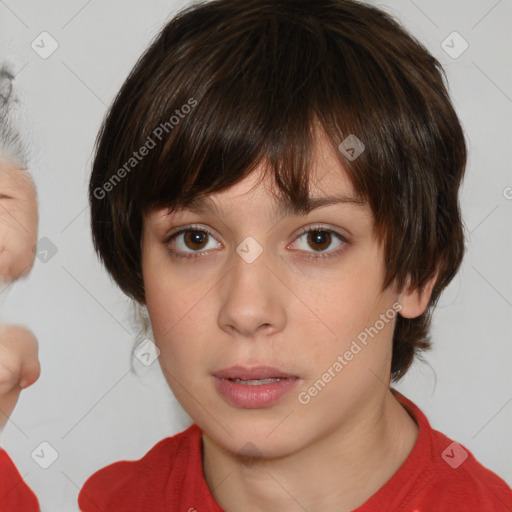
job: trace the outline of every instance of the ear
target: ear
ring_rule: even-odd
[[[410,284],[410,275],[407,279],[406,283],[399,296],[398,301],[402,306],[402,308],[399,313],[403,318],[416,318],[424,313],[428,305],[431,295],[433,287],[437,279],[437,272],[421,289],[417,288],[412,288]]]

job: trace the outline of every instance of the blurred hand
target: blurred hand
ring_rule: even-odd
[[[30,176],[24,171],[19,169],[9,161],[5,160],[0,162],[0,277],[6,283],[28,274],[33,265],[37,238],[38,218],[36,192]]]
[[[33,384],[38,378],[40,374],[40,364],[38,358],[38,347],[37,340],[32,332],[22,326],[0,326],[0,430],[4,427],[17,402],[21,390]]]
[[[6,284],[28,274],[34,263],[38,224],[37,201],[35,188],[29,175],[7,160],[1,160],[0,165],[0,279]],[[31,385],[38,379],[40,372],[37,340],[31,331],[21,326],[0,325],[0,432],[5,425],[17,402],[21,390]]]

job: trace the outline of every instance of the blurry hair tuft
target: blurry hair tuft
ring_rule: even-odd
[[[19,112],[20,103],[13,86],[15,76],[12,65],[2,61],[0,64],[0,159],[8,159],[24,170],[28,167],[28,146],[25,140],[21,136],[19,126],[20,117]]]

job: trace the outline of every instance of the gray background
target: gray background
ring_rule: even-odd
[[[48,238],[58,252],[38,255],[32,275],[11,287],[1,313],[2,321],[25,322],[39,337],[42,373],[38,382],[24,393],[0,440],[38,496],[43,511],[77,511],[76,496],[85,479],[100,467],[117,460],[139,458],[159,440],[184,429],[190,422],[169,392],[156,363],[147,369],[130,356],[137,335],[130,318],[129,301],[118,291],[96,259],[92,249],[86,193],[94,140],[104,113],[139,55],[171,15],[186,2],[93,0],[87,1],[0,0],[0,57],[9,56],[17,69],[16,84],[25,103],[35,149],[31,171],[37,184],[40,202],[40,239]],[[423,409],[434,427],[469,448],[479,460],[512,485],[512,392],[510,331],[512,327],[511,219],[512,201],[511,146],[512,77],[510,69],[512,4],[511,0],[443,1],[401,0],[375,3],[398,17],[445,66],[453,99],[469,138],[470,160],[462,192],[462,203],[468,235],[468,251],[462,268],[440,302],[433,325],[434,349],[416,364],[397,387]],[[442,41],[455,30],[469,43],[469,48],[455,60],[441,48]],[[45,60],[31,48],[31,44],[45,30],[58,42],[58,49]],[[39,465],[51,462],[52,450],[40,442],[48,442],[59,456],[46,470]]]

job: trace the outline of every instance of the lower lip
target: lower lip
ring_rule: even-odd
[[[216,389],[223,398],[229,403],[237,407],[248,408],[263,408],[272,405],[296,387],[300,379],[298,378],[286,378],[270,383],[254,385],[241,384],[225,378],[214,377]]]

